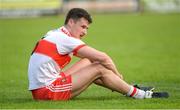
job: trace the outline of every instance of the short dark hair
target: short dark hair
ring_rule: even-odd
[[[70,18],[75,19],[73,20],[77,20],[81,18],[86,18],[84,19],[88,20],[89,24],[92,23],[92,19],[89,13],[85,10],[81,8],[72,8],[68,13],[66,17],[64,25],[65,24],[67,24]]]

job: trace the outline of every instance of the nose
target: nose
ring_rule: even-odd
[[[87,35],[87,29],[84,29],[83,34],[86,35]]]

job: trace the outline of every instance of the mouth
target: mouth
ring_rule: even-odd
[[[80,39],[81,38],[85,35],[80,35]]]

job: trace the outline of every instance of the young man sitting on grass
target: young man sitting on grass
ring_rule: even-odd
[[[32,91],[33,98],[37,100],[66,100],[71,99],[77,96],[92,84],[96,84],[125,95],[131,97],[138,99],[152,98],[154,93],[148,89],[147,91],[139,89],[129,84],[123,80],[123,76],[117,69],[114,63],[110,57],[105,53],[85,44],[81,39],[86,35],[90,24],[92,23],[92,19],[90,15],[86,10],[79,8],[72,8],[68,13],[63,27],[50,31],[39,41],[34,49],[30,58],[28,70],[29,86],[29,90]],[[80,57],[80,60],[66,70],[62,70],[71,60],[72,56]]]

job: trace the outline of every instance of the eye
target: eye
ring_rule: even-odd
[[[84,29],[88,29],[88,27],[84,25],[80,26]]]

